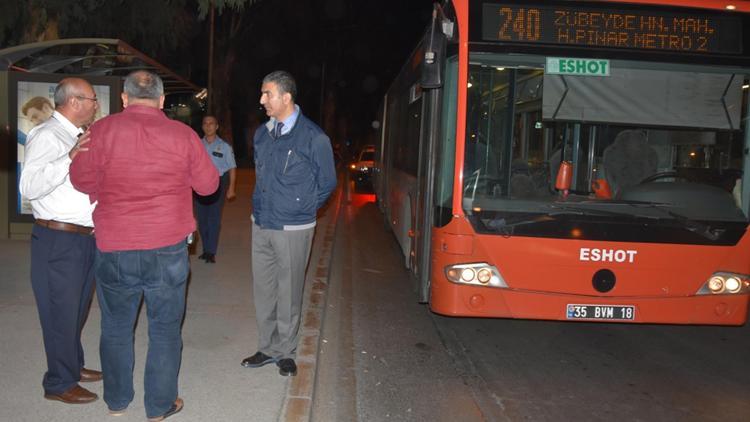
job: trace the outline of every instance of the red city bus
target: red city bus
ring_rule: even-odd
[[[740,325],[746,323],[750,289],[750,237],[747,233],[750,204],[750,133],[747,129],[750,59],[750,1],[493,1],[455,0],[435,7],[432,23],[385,96],[382,108],[382,134],[375,163],[374,186],[379,205],[402,250],[405,264],[415,276],[420,298],[436,313],[453,316],[650,323]]]

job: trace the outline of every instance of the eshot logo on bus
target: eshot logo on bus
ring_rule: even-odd
[[[606,249],[592,248],[580,248],[579,257],[579,261],[604,262],[633,263],[638,252],[634,250]]]
[[[610,65],[609,60],[599,59],[562,58],[548,57],[546,60],[545,73],[550,74],[581,76],[599,76],[601,77],[610,75]]]

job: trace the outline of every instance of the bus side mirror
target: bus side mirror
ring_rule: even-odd
[[[433,89],[442,87],[443,83],[443,74],[445,55],[446,37],[440,29],[432,28],[426,32],[423,42],[424,56],[422,59],[420,84],[423,89]]]

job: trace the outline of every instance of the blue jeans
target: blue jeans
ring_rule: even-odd
[[[142,296],[147,308],[149,341],[144,380],[144,400],[147,417],[157,417],[167,412],[177,398],[177,388],[182,349],[181,324],[185,310],[186,282],[189,270],[186,242],[182,241],[175,245],[151,250],[104,252],[96,251],[95,274],[98,286],[96,290],[101,310],[101,329],[100,350],[102,369],[104,376],[104,400],[112,411],[126,408],[133,399],[134,329]]]

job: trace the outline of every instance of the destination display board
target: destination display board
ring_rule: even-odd
[[[518,42],[523,43],[593,47],[635,49],[674,52],[736,54],[742,53],[743,30],[741,17],[711,12],[694,11],[686,12],[682,9],[674,12],[661,10],[653,11],[646,9],[635,10],[619,8],[576,7],[561,5],[483,3],[482,8],[482,40],[487,41]]]

